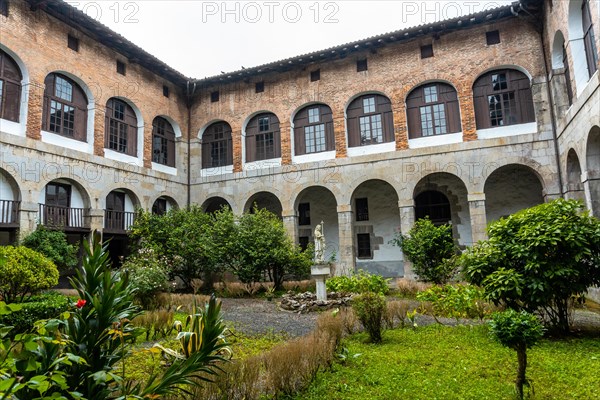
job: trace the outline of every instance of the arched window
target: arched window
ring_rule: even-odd
[[[272,113],[263,113],[255,116],[250,120],[246,128],[246,162],[256,161],[277,158],[281,157],[280,134],[280,124],[276,115]]]
[[[526,123],[535,122],[533,102],[529,78],[522,72],[511,69],[490,71],[478,78],[473,87],[475,112],[477,129],[484,129]]]
[[[173,167],[175,167],[175,134],[172,125],[164,118],[160,117],[156,117],[153,122],[153,153],[152,157],[153,162]]]
[[[582,20],[583,36],[587,62],[589,77],[590,77],[597,71],[598,58],[591,14],[589,0],[583,0],[582,5]]]
[[[565,87],[567,95],[569,105],[572,105],[573,99],[573,94],[571,82],[571,75],[570,73],[568,57],[566,49],[563,43],[562,52],[562,59],[564,71],[565,81]]]
[[[326,105],[310,105],[300,110],[294,117],[294,133],[295,155],[301,155],[335,150],[335,144],[333,128],[333,121],[331,108]]]
[[[230,125],[225,122],[217,122],[210,125],[205,131],[202,136],[202,169],[228,166],[233,164],[232,135],[232,130]]]
[[[415,218],[420,219],[428,217],[435,225],[439,225],[449,223],[451,220],[451,209],[449,199],[442,193],[437,191],[431,190],[420,193],[415,199]]]
[[[414,138],[460,132],[461,128],[459,106],[456,90],[450,85],[442,83],[433,83],[420,86],[413,90],[407,97],[407,110],[409,137]]]
[[[348,146],[353,147],[390,142],[394,141],[394,134],[392,110],[390,100],[385,96],[374,94],[360,96],[352,101],[347,109]]]
[[[137,126],[138,122],[132,107],[123,101],[115,98],[110,98],[107,103],[106,110],[105,135],[105,144],[106,148],[122,153],[133,156],[137,156]]]
[[[53,73],[47,76],[45,80],[44,102],[43,115],[43,130],[61,135],[81,141],[86,141],[87,137],[87,111],[88,101],[86,96],[82,89],[71,79],[61,74]]]
[[[8,54],[1,50],[0,51],[0,118],[16,122],[19,122],[21,85],[22,75],[18,66],[14,60]]]

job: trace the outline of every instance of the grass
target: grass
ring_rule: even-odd
[[[238,332],[232,331],[232,333],[227,339],[233,352],[233,358],[237,360],[243,359],[269,351],[274,346],[287,340],[287,336],[276,333],[269,333],[258,335],[248,335]],[[131,353],[126,357],[126,377],[129,379],[143,381],[153,372],[157,372],[161,368],[165,368],[166,366],[160,353],[154,353],[149,350],[155,342],[145,342],[135,346]],[[162,346],[173,349],[180,349],[179,341],[175,340],[177,333],[174,333],[170,338],[158,341]],[[182,313],[177,313],[174,319],[184,320],[185,318]],[[121,365],[119,365],[118,373],[120,374]]]
[[[389,330],[384,333],[383,343],[379,345],[365,343],[367,336],[363,333],[354,335],[346,339],[343,344],[350,356],[344,364],[335,363],[331,371],[321,372],[308,390],[298,395],[293,399],[338,399],[342,400],[387,399],[515,399],[513,382],[516,374],[516,352],[504,348],[489,337],[486,326],[463,326],[453,327],[433,325],[414,329]],[[540,345],[528,351],[529,365],[526,373],[534,389],[531,399],[600,399],[600,340],[587,338],[573,338],[559,341],[543,340]]]

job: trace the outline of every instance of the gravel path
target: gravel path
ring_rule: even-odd
[[[277,301],[270,302],[263,299],[240,299],[222,298],[223,319],[236,329],[247,334],[280,333],[286,334],[292,337],[302,336],[309,333],[314,329],[318,313],[298,314],[283,310],[278,307]],[[592,330],[600,332],[600,312],[595,311],[576,309],[574,317],[574,330]],[[424,315],[418,315],[416,321],[419,326],[435,323],[432,317]],[[441,322],[447,325],[456,325],[455,319],[440,318]],[[465,320],[460,323],[481,323],[477,321]]]
[[[276,301],[270,302],[263,299],[236,299],[222,298],[222,307],[223,317],[226,322],[231,323],[234,328],[248,334],[258,334],[271,332],[278,333],[285,333],[292,337],[301,336],[307,334],[314,329],[316,320],[318,316],[316,313],[300,314],[293,313],[279,309]]]

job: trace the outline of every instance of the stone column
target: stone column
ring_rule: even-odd
[[[407,199],[405,200],[401,200],[398,202],[400,217],[400,233],[406,236],[414,224],[415,220],[414,199]],[[403,254],[404,270],[404,278],[414,280],[417,278],[413,270],[411,261],[410,263]]]
[[[21,202],[20,206],[19,219],[19,237],[21,240],[36,229],[39,218],[39,204],[35,203],[25,202]]]
[[[104,215],[105,213],[103,209],[93,209],[93,208],[89,210],[88,217],[88,222],[91,233],[95,230],[102,233],[104,226]]]
[[[294,210],[288,211],[290,210],[284,210],[282,213],[283,224],[288,236],[292,239],[293,243],[298,243],[298,221],[297,216]]]
[[[485,202],[485,193],[474,193],[472,194],[468,194],[468,199],[472,236],[472,242],[475,243],[481,240],[487,240],[487,230],[486,232],[487,224]]]
[[[351,204],[345,205],[338,205],[337,209],[338,217],[339,241],[339,250],[337,267],[335,272],[335,276],[348,275],[354,272],[355,268],[354,242],[353,231],[353,213]]]

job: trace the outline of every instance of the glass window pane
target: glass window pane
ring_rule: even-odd
[[[308,110],[308,117],[309,123],[318,123],[320,119],[319,110],[319,108],[312,108]]]

